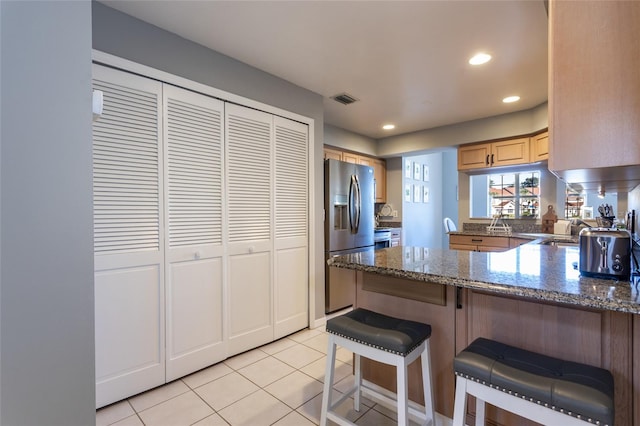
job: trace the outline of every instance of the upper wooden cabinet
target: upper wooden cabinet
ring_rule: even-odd
[[[530,161],[533,162],[548,160],[549,156],[549,143],[548,132],[543,132],[530,138]]]
[[[324,148],[324,159],[332,159],[336,160],[343,161],[343,153],[342,151],[328,148]]]
[[[465,170],[514,165],[530,163],[530,151],[529,138],[517,138],[487,143],[463,145],[458,148],[458,170]]]
[[[386,202],[386,161],[383,159],[373,159],[372,166],[374,170],[375,188],[375,202],[380,203]]]
[[[576,2],[551,0],[549,14],[549,122],[550,150],[549,169],[568,182],[600,184],[610,182],[606,189],[629,190],[640,182],[640,74],[640,1],[601,1]]]

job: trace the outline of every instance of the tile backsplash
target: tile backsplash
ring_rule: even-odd
[[[512,228],[512,232],[523,233],[541,233],[541,225],[538,221],[528,220],[514,220],[504,219],[504,222]],[[487,222],[464,222],[462,231],[485,231],[489,223]]]

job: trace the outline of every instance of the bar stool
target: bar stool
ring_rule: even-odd
[[[398,425],[408,425],[409,413],[426,424],[435,424],[429,345],[429,338],[431,334],[431,325],[396,318],[359,308],[344,315],[331,319],[327,323],[329,339],[320,426],[327,425],[327,418],[341,425],[351,425],[355,424],[335,413],[334,409],[354,393],[354,410],[359,411],[361,394],[390,404],[397,404],[398,418]],[[362,382],[360,359],[361,356],[383,363],[397,366],[397,397],[392,399]],[[334,403],[332,396],[336,351],[337,344],[355,353],[355,382],[353,387]],[[420,356],[422,369],[422,381],[425,403],[424,411],[409,406],[408,394],[407,367]]]
[[[589,425],[612,426],[614,419],[614,383],[612,374],[605,369],[559,359],[520,349],[487,339],[478,338],[454,359],[454,369],[456,376],[456,387],[453,426],[464,426],[467,395],[476,396],[476,426],[484,425],[485,402],[542,424],[568,426]]]

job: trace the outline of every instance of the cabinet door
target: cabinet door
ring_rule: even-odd
[[[218,100],[165,84],[163,90],[165,162],[165,196],[167,208],[167,234],[165,251],[167,266],[166,289],[166,324],[167,346],[166,367],[167,381],[173,380],[222,360],[227,356],[223,339],[223,305],[222,297],[223,261],[222,232],[223,190],[222,183],[224,130],[223,126],[224,104]]]
[[[526,244],[532,241],[532,240],[520,238],[516,238],[510,237],[509,240],[509,247],[512,248],[518,247],[521,245]]]
[[[474,251],[478,251],[478,246],[474,245],[461,244],[451,243],[450,241],[449,248],[451,250],[457,250]]]
[[[359,156],[355,154],[347,152],[343,152],[342,155],[342,161],[349,162],[347,163],[359,164]]]
[[[98,65],[93,65],[94,89],[102,91],[104,97],[103,114],[93,124],[94,251],[95,287],[96,405],[100,407],[148,389],[165,383],[164,277],[163,214],[161,123],[161,83]]]
[[[546,132],[536,135],[530,138],[530,152],[531,150],[530,158],[531,162],[534,162],[548,160],[549,156],[549,145],[548,132]]]
[[[342,151],[332,149],[328,148],[324,148],[324,159],[332,159],[336,160],[341,161],[343,160],[342,155]]]
[[[273,123],[272,115],[233,104],[227,104],[225,113],[227,181],[228,243],[228,289],[227,293],[228,319],[228,354],[232,355],[261,345],[273,340],[273,280],[272,261],[273,239],[272,235],[273,187],[272,157]]]
[[[549,3],[549,115],[550,149],[549,169],[555,171],[588,169],[588,182],[611,181],[612,185],[607,190],[614,189],[616,180],[640,180],[640,119],[640,53],[639,49],[640,1],[576,2],[554,1]]]
[[[373,158],[359,156],[357,160],[357,164],[373,167]]]
[[[309,322],[308,309],[308,296],[309,290],[308,269],[308,126],[297,122],[274,116],[275,138],[275,253],[274,308],[275,315],[274,326],[274,339],[285,336],[308,326]]]
[[[510,165],[525,164],[529,162],[530,149],[529,144],[529,138],[517,138],[519,139],[514,139],[495,142],[491,144],[491,166],[505,166]]]
[[[373,161],[375,189],[375,202],[380,203],[386,202],[386,165],[385,160],[379,159],[374,159]]]
[[[488,144],[477,144],[458,147],[458,170],[476,169],[489,167],[490,163],[491,145],[487,143]]]

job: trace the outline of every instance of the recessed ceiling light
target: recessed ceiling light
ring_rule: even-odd
[[[391,124],[386,124],[381,127],[385,130],[391,130],[395,128],[395,125]]]
[[[505,103],[512,103],[517,101],[520,100],[520,97],[516,95],[517,96],[511,96],[505,97],[502,101]]]
[[[484,53],[479,53],[470,58],[469,60],[469,64],[474,65],[479,65],[484,64],[491,60],[491,55]]]

